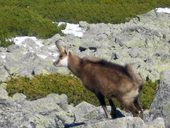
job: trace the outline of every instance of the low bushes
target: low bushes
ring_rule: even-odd
[[[90,103],[95,105],[99,105],[98,99],[97,99],[95,95],[86,89],[84,87],[80,81],[80,80],[74,77],[69,76],[65,76],[58,74],[51,74],[49,75],[38,75],[31,79],[26,77],[22,77],[14,78],[7,82],[7,90],[9,93],[9,95],[12,95],[18,92],[20,93],[24,93],[27,97],[28,99],[33,100],[43,97],[51,93],[56,93],[60,94],[64,93],[68,96],[69,102],[70,103],[78,104],[79,103],[82,101],[86,101]],[[156,90],[157,85],[156,83],[158,82],[154,82],[148,81],[150,82],[145,82],[144,88],[141,96],[141,100],[143,105],[144,110],[145,109],[149,108],[150,105],[153,100]],[[118,102],[115,103],[119,106]]]

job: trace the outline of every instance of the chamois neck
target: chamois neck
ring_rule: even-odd
[[[74,53],[69,52],[68,66],[69,70],[71,70],[72,73],[78,77],[80,77],[81,71],[80,66],[81,58],[79,56],[72,54]]]

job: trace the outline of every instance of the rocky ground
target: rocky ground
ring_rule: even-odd
[[[13,45],[6,48],[0,48],[0,81],[6,81],[11,77],[17,75],[31,76],[42,73],[54,73],[52,72],[68,73],[68,70],[54,67],[52,63],[58,56],[57,49],[54,44],[56,40],[61,39],[66,42],[64,45],[69,49],[82,56],[86,55],[91,56],[93,55],[119,64],[132,63],[142,75],[144,79],[148,78],[152,80],[160,79],[159,87],[155,98],[149,111],[145,111],[144,121],[139,118],[134,118],[128,113],[121,111],[121,112],[125,117],[112,120],[105,119],[103,111],[100,107],[96,107],[90,104],[83,102],[76,106],[70,105],[67,102],[67,96],[63,94],[64,95],[51,94],[44,98],[29,102],[23,94],[16,94],[12,97],[9,97],[7,92],[5,83],[0,85],[0,127],[5,128],[38,128],[71,127],[76,126],[82,128],[140,128],[159,128],[170,127],[170,100],[169,102],[170,94],[170,72],[167,71],[170,70],[170,14],[160,13],[156,13],[154,10],[146,14],[138,16],[129,22],[115,25],[111,24],[89,24],[85,22],[81,22],[79,23],[84,32],[83,37],[76,37],[72,35],[61,36],[57,34],[51,38],[46,40],[38,40],[38,42],[32,39],[26,39],[20,44]],[[161,76],[159,74],[164,71]]]
[[[83,102],[75,106],[71,104],[68,104],[67,97],[66,95],[51,94],[46,97],[37,100],[31,101],[26,100],[26,96],[18,93],[12,96],[14,97],[9,97],[6,91],[6,84],[2,83],[0,86],[0,127],[3,128],[68,128],[72,127],[83,128],[138,128],[165,128],[165,124],[167,128],[170,128],[170,110],[169,112],[170,101],[168,100],[170,97],[170,84],[169,80],[170,76],[170,72],[163,72],[161,78],[158,91],[150,109],[145,111],[144,112],[144,119],[137,117],[132,117],[132,115],[117,108],[117,113],[120,118],[114,119],[106,119],[104,113],[103,109],[101,107],[97,107],[86,102]],[[110,108],[108,105],[108,111]]]
[[[118,24],[106,24],[102,23],[98,24],[89,24],[85,22],[81,22],[79,23],[84,32],[82,37],[76,37],[73,35],[69,35],[61,36],[57,34],[51,38],[46,40],[38,39],[40,40],[27,39],[23,40],[22,44],[13,45],[7,48],[0,48],[0,81],[6,81],[10,75],[21,75],[32,76],[32,74],[47,73],[56,72],[69,73],[64,69],[55,68],[52,63],[54,59],[57,59],[57,49],[54,44],[55,40],[61,39],[66,42],[65,45],[68,49],[73,51],[81,56],[96,56],[120,64],[124,65],[126,63],[134,63],[134,65],[137,69],[142,75],[144,79],[147,78],[154,80],[159,79],[160,72],[166,70],[170,69],[170,19],[170,14],[162,13],[158,13],[154,10],[146,14],[138,16],[130,21],[126,23]]]

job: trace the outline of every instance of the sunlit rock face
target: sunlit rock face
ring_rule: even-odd
[[[165,120],[165,124],[167,128],[169,128],[170,126],[170,99],[169,101],[170,95],[170,70],[168,71],[162,72],[161,75],[160,84],[159,82],[158,90],[156,94],[155,98],[151,106],[150,114],[153,120],[154,119],[158,117],[163,117]]]

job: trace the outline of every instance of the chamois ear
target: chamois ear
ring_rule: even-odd
[[[64,47],[60,45],[64,42],[60,39],[55,42],[56,46],[61,53],[65,53],[66,51]]]

